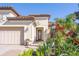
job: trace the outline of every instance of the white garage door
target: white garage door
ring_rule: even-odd
[[[5,29],[1,29],[0,32],[0,44],[22,44],[20,43],[24,41],[21,40],[23,40],[23,36],[22,38],[23,34],[23,31],[19,28],[12,28],[14,29],[10,28],[3,28]]]

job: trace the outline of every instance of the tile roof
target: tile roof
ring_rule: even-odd
[[[28,16],[40,17],[50,17],[50,15],[46,14],[33,14],[35,15],[30,15]]]
[[[33,16],[20,16],[18,17],[7,17],[8,20],[35,20]]]
[[[21,16],[15,11],[15,9],[11,7],[6,6],[8,7],[0,7],[0,10],[12,10],[17,16]]]
[[[18,17],[7,17],[8,20],[36,20],[33,18],[38,17],[49,17],[50,19],[50,15],[46,14],[37,14],[26,16],[22,16],[17,13],[14,9],[15,8],[10,7],[6,6],[8,7],[0,7],[0,10],[10,10],[14,12],[17,16]]]

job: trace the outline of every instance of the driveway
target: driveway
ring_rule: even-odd
[[[0,56],[17,56],[18,54],[19,53],[24,50],[27,49],[25,46],[19,45],[0,45]]]
[[[38,43],[38,42],[35,43],[28,46],[20,45],[0,45],[0,56],[16,56],[21,52],[30,48],[31,48],[35,49],[39,47],[40,44],[42,44],[42,42]]]

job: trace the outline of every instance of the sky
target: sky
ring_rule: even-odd
[[[38,3],[40,4],[36,3],[0,3],[1,8],[3,6],[10,6],[14,8],[19,14],[23,16],[27,16],[31,14],[47,14],[51,15],[50,20],[51,21],[55,21],[55,18],[65,18],[68,14],[73,13],[79,10],[78,5],[79,4],[73,3]]]

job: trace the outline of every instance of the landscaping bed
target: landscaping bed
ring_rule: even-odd
[[[35,50],[31,48],[29,48],[29,49],[22,52],[23,53],[17,54],[20,56],[49,56],[55,54],[51,52],[53,52],[53,48],[52,50],[53,46],[53,39],[51,39],[53,38],[49,39],[41,45],[39,45],[39,47]]]

